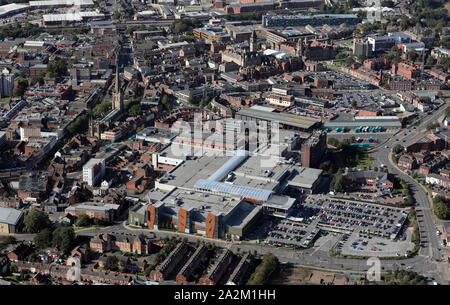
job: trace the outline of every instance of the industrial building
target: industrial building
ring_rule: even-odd
[[[261,149],[251,154],[247,151],[235,151],[233,155],[223,156],[210,156],[206,154],[199,156],[190,156],[178,159],[174,156],[165,154],[172,161],[177,160],[176,164],[163,176],[155,182],[155,190],[164,194],[156,200],[150,200],[152,192],[150,192],[146,215],[147,226],[151,229],[158,229],[162,227],[172,226],[179,232],[200,234],[212,238],[220,238],[226,236],[239,239],[247,233],[264,213],[275,216],[284,218],[288,217],[296,203],[296,199],[283,195],[283,191],[288,188],[298,193],[314,193],[321,184],[321,176],[322,170],[302,167],[277,154],[269,155],[267,149]],[[171,150],[169,146],[164,149],[166,153]]]
[[[23,221],[24,215],[22,211],[10,208],[0,207],[0,233],[5,234],[17,233],[19,228]]]
[[[278,27],[300,27],[309,25],[312,26],[335,25],[339,25],[345,23],[352,25],[356,25],[359,20],[357,15],[353,14],[320,14],[314,15],[299,14],[295,15],[264,15],[262,18],[262,23],[263,27],[269,28]]]
[[[266,110],[261,110],[260,106],[258,109],[254,108],[244,108],[235,114],[235,118],[238,120],[259,122],[262,121],[266,121],[270,127],[272,123],[279,123],[280,128],[287,129],[292,129],[302,131],[308,131],[312,129],[317,126],[320,120],[315,118],[305,116],[301,116],[290,114],[273,112],[276,110],[267,107]]]

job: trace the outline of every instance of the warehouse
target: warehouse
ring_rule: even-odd
[[[12,3],[10,4],[5,4],[7,5],[0,6],[0,18],[4,18],[12,16],[26,11],[30,9],[30,7],[29,6],[25,4],[20,4]]]
[[[0,233],[4,234],[17,233],[19,229],[19,228],[23,222],[24,217],[24,213],[22,211],[10,208],[0,207]]]
[[[29,2],[29,6],[33,9],[41,9],[58,8],[65,7],[78,6],[82,8],[93,6],[94,4],[93,0],[45,0],[43,1],[31,1]]]
[[[92,20],[96,21],[105,19],[105,14],[94,11],[87,11],[85,12],[70,13],[62,14],[51,14],[43,15],[43,26],[57,26],[74,23],[86,21],[92,21]]]
[[[273,112],[276,110],[266,107],[268,109],[267,111],[258,109],[250,108],[249,109],[245,108],[236,113],[235,117],[237,120],[252,121],[258,122],[263,121],[267,121],[269,126],[271,122],[280,124],[280,128],[288,129],[292,129],[302,131],[308,131],[317,126],[320,120],[311,117],[303,116],[299,116],[290,114]]]
[[[180,188],[176,188],[165,195],[161,200],[154,204],[150,203],[147,208],[147,223],[150,229],[159,228],[175,228],[178,232],[203,235],[212,238],[218,238],[228,234],[234,238],[240,239],[257,221],[262,214],[262,207],[254,204],[249,203],[236,196],[230,196],[216,195],[199,191],[184,190]]]

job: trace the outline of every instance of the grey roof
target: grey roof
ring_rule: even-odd
[[[228,173],[234,169],[245,160],[248,156],[248,151],[240,150],[242,151],[235,151],[235,155],[224,164],[213,174],[206,180],[210,181],[219,181],[225,177]]]
[[[306,129],[310,128],[320,121],[320,120],[314,118],[303,116],[298,116],[290,114],[270,112],[253,109],[248,109],[244,108],[239,111],[236,115],[241,115],[269,121],[277,122],[281,124]]]
[[[231,184],[213,181],[203,180],[205,179],[200,179],[195,183],[194,188],[197,189],[206,190],[215,192],[226,193],[233,195],[238,195],[255,200],[262,201],[267,201],[272,192],[267,190],[249,187]]]
[[[8,208],[0,207],[0,223],[5,223],[11,225],[16,225],[19,221],[23,215],[23,212],[19,210]]]

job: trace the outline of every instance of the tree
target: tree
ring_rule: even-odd
[[[434,57],[429,56],[426,61],[426,65],[429,66],[433,66],[437,63],[436,59],[432,58]]]
[[[52,244],[53,235],[51,230],[47,228],[45,228],[35,236],[34,240],[33,240],[36,247],[40,249],[47,248],[53,245]]]
[[[15,244],[16,242],[16,238],[13,236],[7,235],[9,236],[4,236],[0,238],[0,244],[6,245],[11,244]]]
[[[411,62],[416,62],[419,57],[419,54],[415,51],[417,50],[411,49],[413,50],[408,51],[407,56],[408,54],[408,60],[413,61]]]
[[[116,20],[120,19],[121,15],[121,13],[117,10],[114,12],[113,19]]]
[[[438,195],[440,196],[436,196],[433,200],[433,210],[435,214],[439,219],[448,220],[450,219],[450,200],[446,199],[444,196]]]
[[[31,85],[36,85],[34,84],[39,83],[41,86],[44,82],[44,78],[46,73],[44,72],[42,72],[32,77],[30,81]]]
[[[339,143],[339,142],[340,141],[335,138],[329,138],[327,142],[330,145],[336,147],[338,147]]]
[[[266,253],[260,265],[256,268],[254,272],[250,277],[250,278],[247,283],[249,285],[261,285],[266,284],[269,279],[269,277],[272,273],[277,267],[279,262],[277,257],[271,253]]]
[[[164,106],[169,113],[171,110],[171,106],[169,102],[169,97],[166,95],[165,94],[162,98],[161,104]]]
[[[53,235],[52,244],[59,249],[64,253],[68,253],[72,248],[73,243],[75,239],[75,234],[73,229],[68,227],[58,227],[53,233]]]
[[[331,182],[330,183],[330,190],[335,191],[333,192],[338,192],[342,190],[344,184],[343,183],[342,169],[339,169],[339,170],[333,178]]]
[[[112,255],[110,256],[108,256],[105,262],[105,266],[104,264],[105,269],[113,271],[117,271],[118,269],[118,258],[116,256]]]
[[[440,124],[436,122],[429,122],[426,127],[426,130],[429,131],[436,128],[440,126]]]
[[[203,108],[209,104],[210,103],[210,99],[208,97],[204,97],[206,98],[201,99],[200,103],[200,107]]]
[[[348,66],[350,66],[355,63],[355,61],[353,57],[354,56],[350,56],[345,59],[345,64]]]
[[[403,149],[402,145],[398,144],[394,146],[393,151],[394,153],[398,154],[402,152],[403,150]]]
[[[401,50],[400,50],[395,46],[394,45],[388,53],[387,58],[391,63],[395,63],[395,64],[400,62],[401,54]]]
[[[81,227],[85,227],[90,225],[91,224],[91,220],[89,216],[85,214],[82,214],[76,219],[75,224],[76,226]]]
[[[448,106],[445,111],[445,113],[446,117],[450,117],[450,106]]]
[[[188,103],[191,104],[197,104],[196,100],[193,95],[189,95],[188,99],[187,100]]]
[[[79,117],[67,128],[67,131],[72,135],[73,135],[82,131],[86,129],[87,127],[88,119],[89,119],[87,115],[83,115]]]
[[[391,0],[383,0],[382,2],[381,0],[381,5],[382,7],[386,7],[393,8],[395,5],[393,1]]]
[[[24,230],[29,233],[37,233],[46,228],[48,228],[51,226],[51,222],[47,214],[44,212],[36,208],[33,208],[25,215],[24,220],[24,226],[25,224]]]
[[[27,81],[22,79],[18,81],[18,85],[13,90],[13,96],[17,97],[21,97],[26,91],[28,87],[28,83]]]

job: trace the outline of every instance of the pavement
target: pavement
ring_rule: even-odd
[[[450,277],[448,268],[437,268],[436,263],[441,260],[442,256],[446,257],[449,250],[441,248],[435,233],[436,229],[436,224],[440,222],[432,213],[430,206],[428,197],[420,184],[397,167],[391,160],[391,149],[397,144],[404,145],[405,141],[409,142],[420,138],[425,135],[426,129],[426,125],[430,122],[435,122],[439,120],[445,112],[449,99],[447,99],[445,104],[433,113],[424,118],[416,125],[416,129],[412,129],[408,128],[392,137],[377,148],[372,150],[373,166],[385,165],[389,172],[396,175],[408,184],[416,201],[416,208],[418,219],[422,220],[418,222],[421,238],[421,248],[417,257],[417,262],[413,264],[411,269],[420,273],[430,274],[439,282],[449,284]]]

